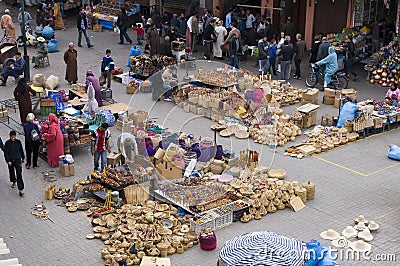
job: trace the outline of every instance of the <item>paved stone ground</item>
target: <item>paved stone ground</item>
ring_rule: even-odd
[[[224,242],[238,235],[252,231],[268,230],[306,241],[314,238],[325,243],[319,236],[320,231],[332,228],[340,232],[360,214],[379,223],[381,227],[373,242],[373,254],[395,254],[400,260],[400,225],[398,192],[400,168],[398,163],[387,159],[386,155],[388,144],[397,143],[399,130],[393,130],[319,155],[301,160],[285,157],[281,148],[274,150],[247,140],[227,139],[218,138],[218,142],[238,152],[247,147],[260,151],[262,165],[286,169],[288,181],[297,180],[301,183],[310,180],[316,183],[317,187],[316,199],[307,203],[307,208],[297,213],[287,210],[271,214],[259,221],[254,221],[249,224],[236,223],[217,231],[218,245],[216,251],[204,252],[197,246],[180,255],[171,256],[173,265],[180,266],[195,265],[208,266],[215,265],[220,250]],[[0,259],[18,257],[22,265],[104,265],[100,255],[101,241],[87,241],[84,236],[91,231],[91,224],[83,213],[68,213],[65,208],[57,207],[55,201],[45,202],[55,223],[38,220],[30,214],[32,206],[43,201],[45,187],[50,184],[42,179],[41,171],[56,170],[49,168],[46,162],[39,160],[39,169],[23,170],[26,187],[26,195],[23,199],[19,197],[16,190],[11,189],[5,163],[1,164],[0,185],[1,212],[0,235],[11,249],[11,254],[1,255]],[[113,82],[114,100],[127,103],[135,110],[149,110],[151,117],[159,117],[158,122],[169,128],[201,136],[214,137],[209,128],[211,121],[187,113],[170,103],[164,102],[152,102],[150,94],[139,93],[132,97],[125,95],[125,86],[119,83]],[[89,31],[94,47],[90,49],[77,47],[79,58],[79,78],[82,83],[86,69],[93,69],[95,73],[99,73],[99,63],[106,48],[111,48],[116,65],[122,67],[126,64],[129,46],[116,45],[118,38],[117,34],[110,32],[97,33]],[[54,74],[60,77],[60,88],[68,89],[68,86],[64,79],[65,67],[62,58],[69,41],[77,42],[77,33],[73,18],[68,18],[66,31],[57,31],[60,52],[49,55],[51,67],[37,70],[33,69],[31,74],[42,73],[46,75]],[[80,148],[73,151],[76,162],[75,176],[66,178],[61,177],[55,182],[57,186],[71,187],[76,180],[86,177],[92,166],[92,158],[88,156],[85,148]],[[365,82],[366,75],[360,66],[358,70],[363,78],[357,83],[350,82],[350,86],[359,90],[359,99],[373,98],[382,99],[386,90],[373,86]],[[400,265],[398,262],[357,261],[342,259],[340,265]],[[0,90],[0,99],[11,98],[14,87],[13,81],[9,81],[8,85]],[[321,105],[319,116],[328,113],[336,115],[338,110],[331,106]],[[254,59],[240,64],[250,70],[256,71]],[[198,67],[215,67],[217,63],[197,62]],[[0,134],[6,140],[9,129],[1,125]],[[294,84],[305,88],[304,81],[295,80]],[[296,106],[284,107],[285,111],[290,113]],[[18,113],[10,112],[11,116],[18,120]],[[28,48],[29,55],[34,54],[34,48]],[[114,128],[112,132],[115,138],[118,133]],[[1,153],[0,161],[4,159]]]

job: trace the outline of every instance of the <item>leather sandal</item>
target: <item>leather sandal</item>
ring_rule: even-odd
[[[11,186],[11,188],[15,188],[16,187],[16,183],[14,181]]]

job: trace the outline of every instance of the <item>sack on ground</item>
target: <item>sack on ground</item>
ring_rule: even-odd
[[[59,84],[59,78],[57,76],[51,75],[47,78],[47,79],[45,83],[45,87],[48,89],[52,90],[58,86]]]
[[[42,87],[44,86],[46,81],[46,77],[42,74],[35,74],[33,77],[32,84],[33,86],[38,87]]]

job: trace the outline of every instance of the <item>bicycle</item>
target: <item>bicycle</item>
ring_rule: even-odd
[[[321,68],[314,64],[311,64],[311,72],[307,74],[305,81],[305,82],[308,87],[314,88],[318,83],[323,84],[324,80],[324,74]],[[348,86],[348,78],[345,73],[342,73],[337,71],[331,78],[331,83],[327,85],[329,86],[327,87],[339,90],[346,89]]]

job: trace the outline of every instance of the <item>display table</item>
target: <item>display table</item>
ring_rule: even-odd
[[[112,104],[100,107],[99,109],[102,110],[109,110],[115,115],[121,112],[127,112],[132,109],[130,106],[124,103],[116,103]]]

